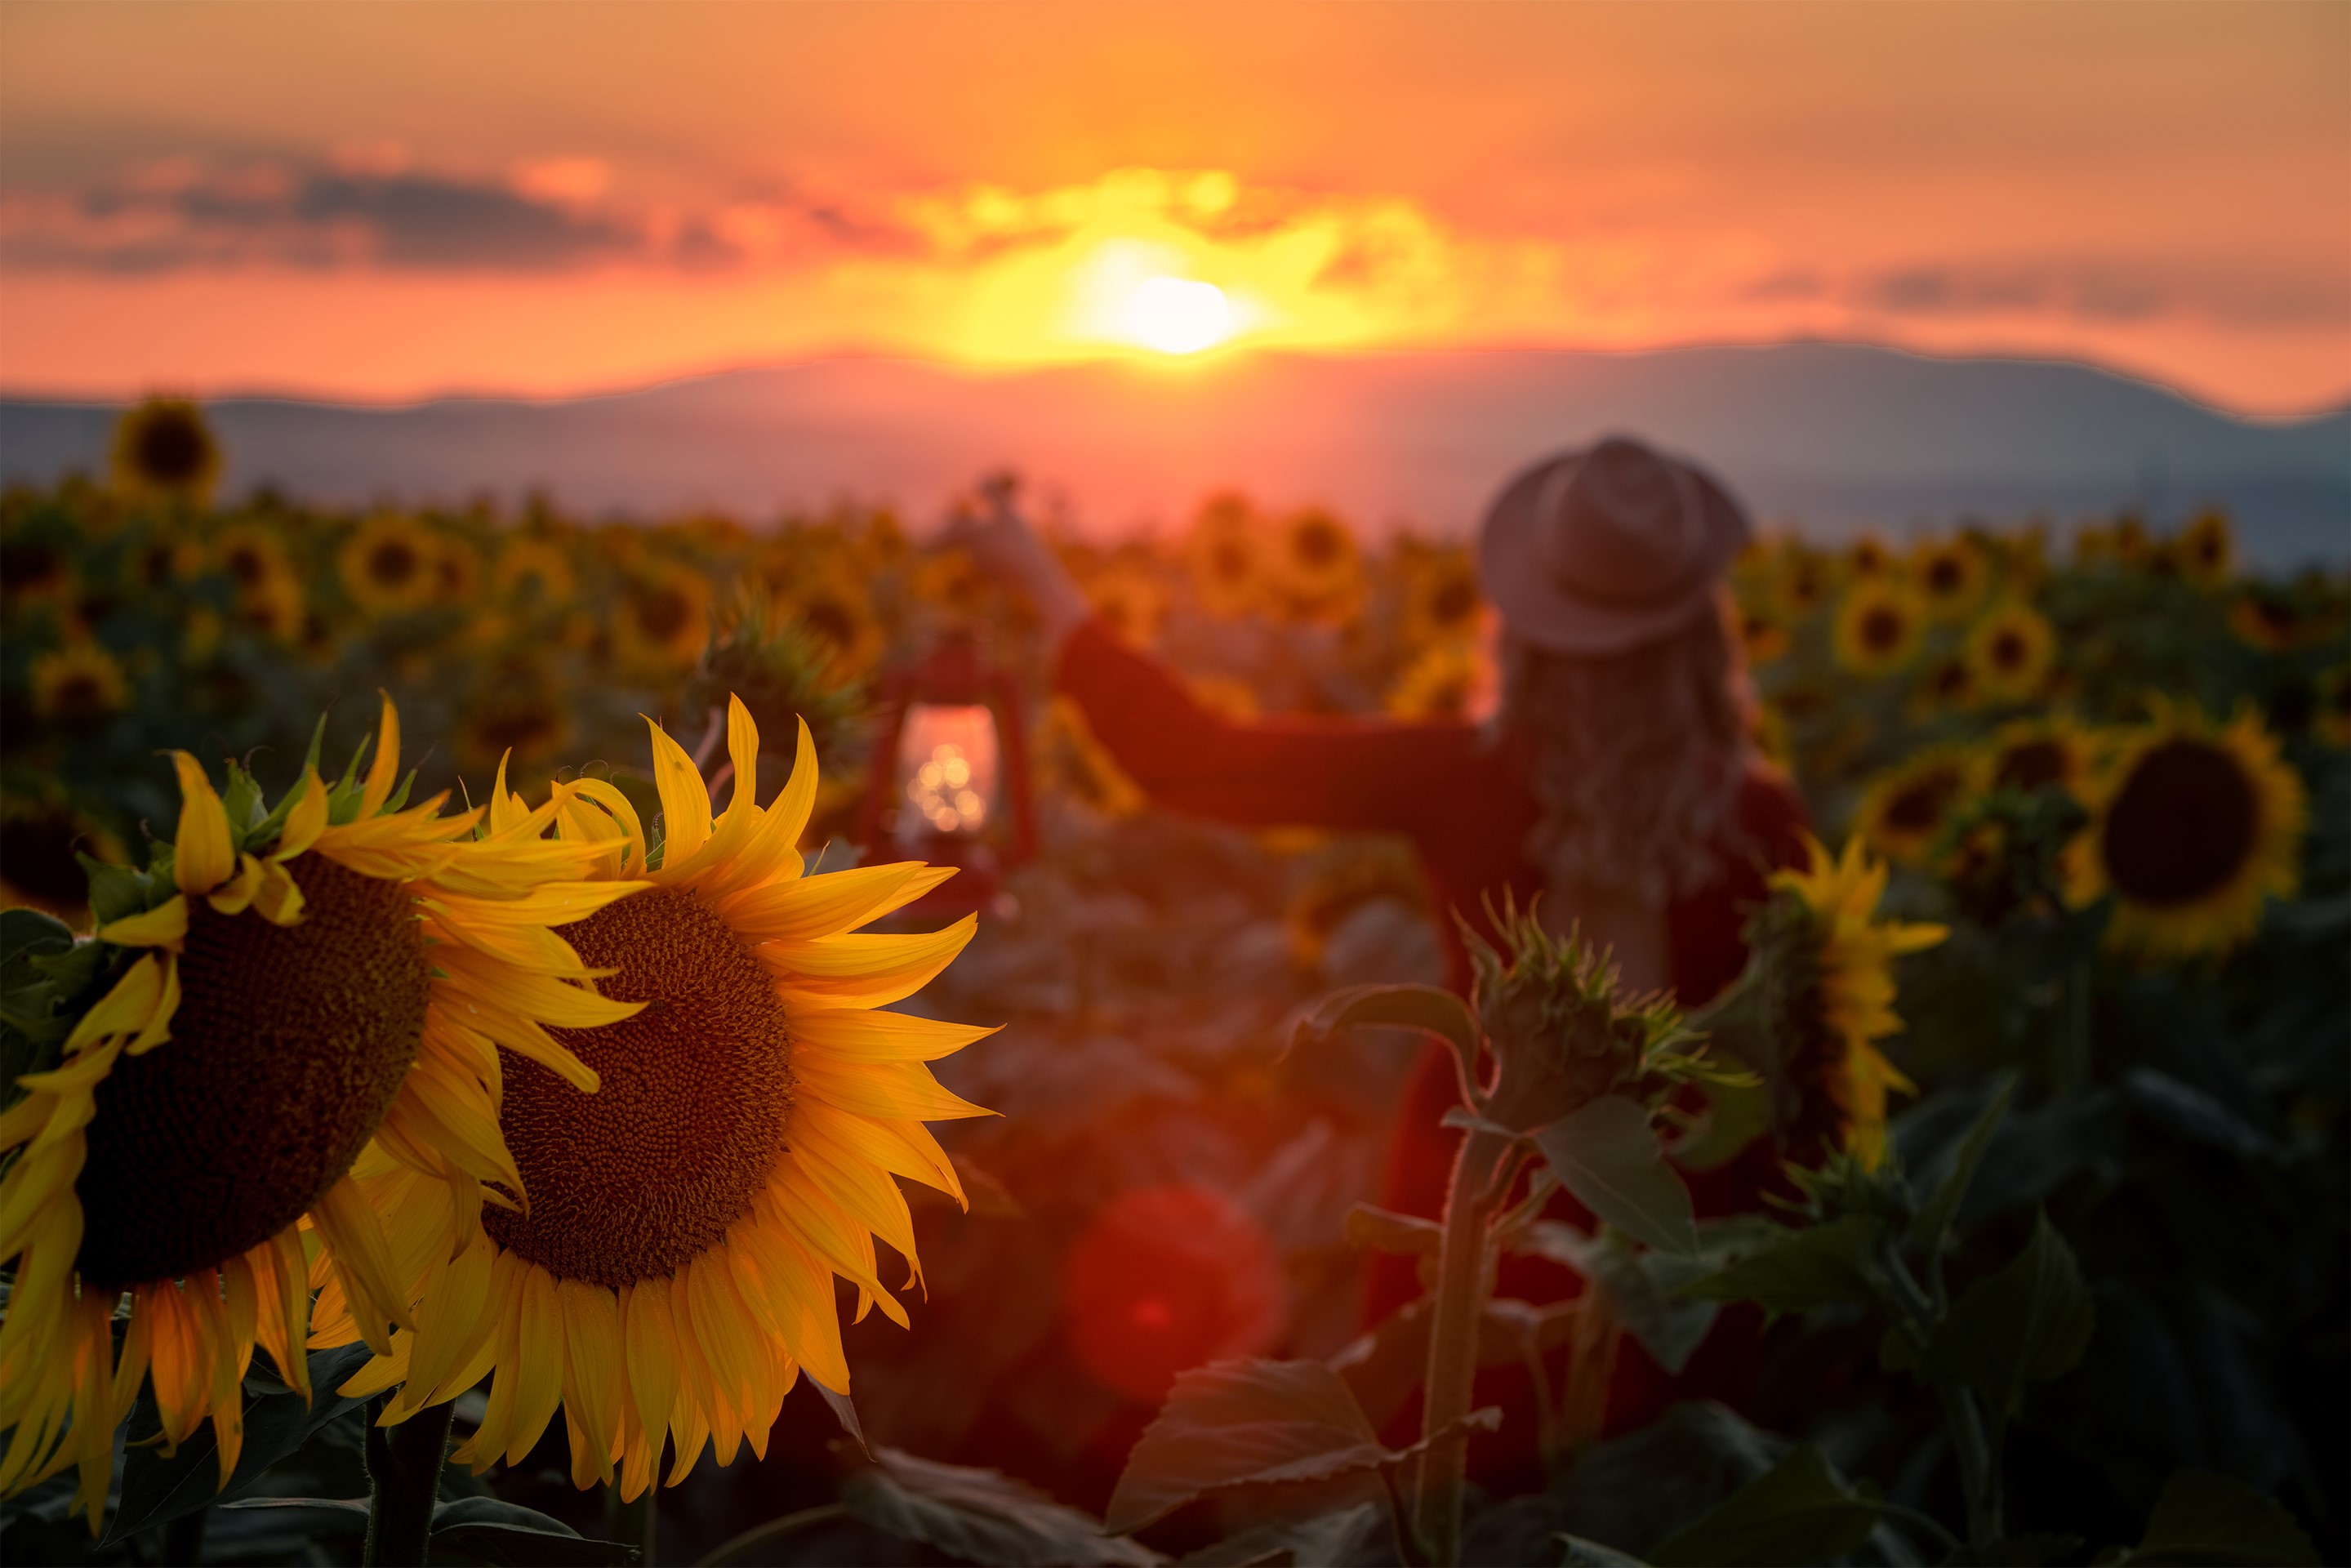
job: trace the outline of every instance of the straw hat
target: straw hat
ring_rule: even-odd
[[[1621,653],[1667,638],[1712,609],[1714,586],[1752,533],[1745,510],[1709,476],[1695,465],[1662,455],[1636,439],[1611,435],[1584,449],[1559,454],[1512,478],[1486,513],[1479,543],[1479,573],[1485,592],[1512,632],[1542,648],[1567,654],[1594,656]]]

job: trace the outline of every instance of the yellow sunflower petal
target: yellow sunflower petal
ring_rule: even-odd
[[[158,946],[177,945],[185,939],[189,918],[187,897],[183,894],[152,909],[99,926],[96,934],[99,939],[120,946]]]
[[[176,886],[184,894],[206,894],[235,873],[235,859],[224,806],[200,763],[186,751],[174,751],[172,756],[183,798],[173,848],[173,873]]]
[[[381,712],[375,752],[361,793],[359,819],[362,823],[375,817],[390,798],[397,783],[400,746],[400,731],[397,712],[387,694],[381,694]]]
[[[664,868],[677,867],[691,860],[709,838],[712,826],[708,789],[690,756],[651,718],[647,718],[653,754],[653,773],[662,805],[665,834]]]

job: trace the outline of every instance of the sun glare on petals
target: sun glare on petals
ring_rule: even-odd
[[[1134,289],[1120,315],[1120,325],[1124,336],[1136,345],[1171,355],[1189,355],[1215,346],[1231,336],[1233,329],[1232,311],[1223,291],[1211,283],[1166,276],[1150,277]]]

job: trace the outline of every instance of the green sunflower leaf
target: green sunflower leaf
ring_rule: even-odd
[[[169,869],[168,846],[158,846],[148,871],[139,871],[94,859],[77,851],[77,857],[87,876],[90,906],[95,923],[100,925],[144,912],[165,899],[155,896],[159,884],[158,871]],[[175,890],[166,876],[159,881],[166,899]]]
[[[1687,1256],[1697,1250],[1694,1210],[1688,1189],[1667,1158],[1646,1106],[1623,1095],[1599,1097],[1530,1134],[1562,1183],[1597,1217],[1656,1249]]]
[[[1929,1379],[1961,1381],[1977,1390],[1995,1421],[2016,1416],[2026,1383],[2053,1379],[2074,1368],[2085,1351],[2095,1323],[2093,1301],[2072,1249],[2043,1214],[2025,1249],[2005,1268],[1976,1283],[1954,1306],[1926,1347],[1920,1366]]]
[[[1783,1231],[1780,1239],[1761,1247],[1719,1272],[1680,1288],[1685,1294],[1707,1299],[1757,1301],[1769,1314],[1800,1313],[1838,1302],[1865,1302],[1876,1299],[1864,1261],[1876,1244],[1884,1221],[1875,1216],[1851,1216],[1805,1229]]]
[[[1771,1469],[1661,1542],[1648,1558],[1658,1568],[1681,1568],[1720,1563],[1752,1564],[1763,1568],[1834,1561],[1858,1550],[1875,1529],[1881,1511],[1878,1504],[1846,1483],[1812,1444],[1795,1446]]]

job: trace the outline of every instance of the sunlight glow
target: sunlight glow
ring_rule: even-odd
[[[1159,275],[1142,283],[1128,298],[1119,319],[1123,333],[1130,341],[1163,353],[1177,355],[1194,354],[1225,340],[1233,331],[1232,313],[1223,291],[1209,283]]]

